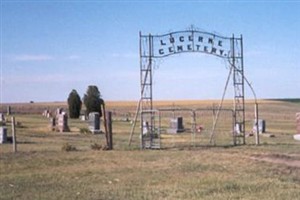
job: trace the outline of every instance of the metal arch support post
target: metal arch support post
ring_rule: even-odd
[[[235,39],[234,34],[231,39],[231,59],[233,70],[233,75],[234,97],[234,103],[235,129],[233,133],[233,143],[234,145],[241,144],[246,144],[245,137],[245,110],[244,89],[244,79],[243,58],[243,42],[242,35],[240,38],[236,38]],[[236,51],[238,50],[235,48],[240,48],[240,51]]]
[[[217,125],[220,113],[221,108],[222,110],[223,103],[227,89],[230,79],[232,72],[233,67],[231,65],[230,69],[226,82],[223,92],[222,98],[218,106],[217,112],[218,113],[214,114],[213,125],[210,137],[210,144],[214,144],[215,146],[215,143],[214,138],[216,125]]]
[[[131,130],[129,139],[128,144],[128,146],[130,146],[132,141],[133,134],[136,126],[136,122],[139,114],[140,109],[141,99],[140,99],[137,106],[135,115]]]
[[[154,125],[153,116],[153,112],[143,112],[146,110],[153,110],[152,85],[152,61],[153,41],[151,34],[148,36],[143,36],[140,31],[139,36],[139,43],[140,65],[140,99],[138,103],[134,121],[132,127],[129,139],[129,146],[131,145],[132,139],[138,116],[140,114],[140,148],[143,149],[145,148],[145,140],[144,142],[145,137],[143,133],[143,127],[144,129],[143,122],[147,123],[150,128],[151,133]],[[147,53],[143,52],[146,49],[142,46],[148,46]]]
[[[139,105],[140,115],[140,125],[141,129],[140,132],[141,144],[140,148],[144,150],[146,141],[150,140],[150,149],[152,145],[154,131],[155,127],[154,120],[154,116],[153,112],[144,112],[147,110],[153,110],[152,84],[153,83],[152,78],[152,71],[153,65],[152,67],[153,51],[153,38],[150,33],[147,39],[146,37],[149,46],[148,51],[148,56],[144,56],[142,51],[142,47],[144,40],[142,42],[142,37],[145,37],[140,34],[140,60],[141,92],[141,97]],[[144,133],[145,123],[148,129],[149,126],[149,133],[145,134]]]

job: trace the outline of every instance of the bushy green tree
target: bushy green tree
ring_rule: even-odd
[[[82,102],[80,97],[76,90],[73,89],[70,93],[68,99],[69,115],[70,118],[79,118],[82,105]]]
[[[103,105],[104,103],[103,99],[101,99],[101,95],[100,91],[99,91],[97,86],[91,85],[89,85],[87,90],[86,93],[83,98],[83,101],[85,105],[86,109],[86,113],[87,115],[91,112],[99,112],[100,117],[102,116],[101,107],[102,103]]]

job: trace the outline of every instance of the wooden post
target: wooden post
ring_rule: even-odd
[[[192,112],[192,139],[193,147],[197,146],[196,145],[195,141],[197,128],[196,125],[196,113],[194,109]]]
[[[107,148],[109,143],[108,134],[107,120],[106,115],[105,105],[103,102],[102,107],[102,111],[104,123],[103,122],[105,130],[105,131],[106,142]]]
[[[259,118],[258,113],[258,103],[255,103],[255,124],[256,128],[255,139],[256,145],[259,145],[260,144],[259,133],[259,126],[258,122]]]
[[[113,145],[112,132],[112,112],[108,111],[106,117],[107,115],[107,121],[106,119],[107,126],[106,124],[108,131],[108,149],[111,150],[113,149]]]
[[[15,121],[15,117],[11,117],[12,131],[13,149],[14,152],[17,152],[17,145],[16,136]]]

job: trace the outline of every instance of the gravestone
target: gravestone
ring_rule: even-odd
[[[182,117],[178,117],[176,118],[171,118],[170,121],[170,127],[167,132],[170,133],[176,134],[177,133],[184,132],[183,119]]]
[[[95,133],[99,133],[100,131],[100,116],[98,112],[93,112],[89,113],[88,127],[91,132],[95,134]]]
[[[11,115],[11,106],[7,106],[7,115]]]
[[[0,127],[0,144],[6,143],[7,141],[7,128],[5,127]]]
[[[296,113],[296,126],[297,134],[300,134],[300,112],[298,113]]]
[[[51,113],[49,111],[46,115],[47,118],[50,118],[51,117]]]
[[[5,118],[3,113],[0,113],[0,124],[5,125]]]
[[[85,115],[81,115],[80,117],[81,121],[86,121],[86,116]]]
[[[56,119],[57,121],[57,125],[56,123],[57,127],[56,125],[58,131],[61,132],[69,132],[68,121],[68,116],[64,113],[65,114],[61,114],[57,115]]]
[[[62,108],[57,108],[56,111],[56,113],[54,114],[58,115],[62,114],[63,110]]]
[[[51,117],[49,121],[49,127],[50,131],[54,131],[56,126],[56,119],[53,117]]]
[[[143,121],[143,127],[142,131],[143,135],[145,135],[149,133],[150,131],[149,122],[147,121]]]
[[[50,118],[51,116],[51,115],[50,111],[46,109],[46,111],[45,109],[42,115],[45,117]]]
[[[261,119],[259,119],[258,122],[258,130],[260,134],[263,133],[267,132],[266,131],[266,124],[265,120]],[[253,128],[253,132],[256,132],[256,127],[257,129],[256,124],[256,120],[254,120]]]
[[[238,136],[241,132],[241,128],[243,126],[239,123],[236,123],[235,126],[235,132]]]

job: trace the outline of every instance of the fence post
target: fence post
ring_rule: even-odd
[[[16,134],[15,121],[15,117],[11,117],[12,132],[13,151],[16,152],[17,152],[17,147]]]
[[[111,150],[113,149],[113,144],[112,129],[112,112],[108,111],[106,117],[107,115],[107,120],[106,120],[108,132],[108,149]]]
[[[255,137],[256,145],[259,145],[260,144],[259,133],[259,126],[258,122],[259,118],[258,113],[258,103],[255,103],[255,124],[256,128]]]

